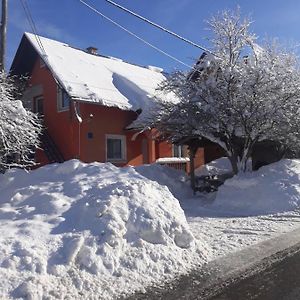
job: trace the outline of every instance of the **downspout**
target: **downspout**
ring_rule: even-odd
[[[76,118],[79,124],[78,125],[78,159],[80,159],[81,151],[81,129],[82,119],[78,112],[77,103],[76,101],[72,102],[74,103],[74,110]]]

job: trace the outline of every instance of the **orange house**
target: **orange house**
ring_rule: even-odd
[[[128,63],[116,58],[96,54],[97,49],[91,47],[84,51],[57,41],[25,33],[22,39],[12,64],[11,71],[12,75],[29,75],[27,86],[23,96],[24,105],[43,116],[45,130],[42,140],[42,149],[37,151],[35,160],[42,165],[53,162],[60,162],[74,158],[87,162],[97,161],[102,162],[111,162],[117,166],[136,165],[155,162],[158,158],[173,157],[180,157],[168,162],[187,166],[186,151],[180,147],[154,140],[150,130],[138,131],[136,125],[148,116],[149,112],[154,110],[157,101],[163,101],[158,97],[154,98],[158,84],[165,79],[162,69],[150,66],[144,67]],[[197,154],[196,166],[204,163],[204,152],[201,148]],[[165,101],[175,101],[168,94]]]

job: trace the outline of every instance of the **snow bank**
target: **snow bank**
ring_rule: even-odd
[[[224,185],[219,188],[216,199],[212,205],[215,208],[238,215],[253,215],[260,214],[275,213],[294,210],[300,206],[300,160],[282,160],[278,162],[261,168],[258,171],[241,174],[225,181]]]
[[[204,243],[196,247],[194,239],[178,201],[167,188],[148,178],[163,178],[170,185],[164,172],[167,168],[155,165],[135,168],[118,168],[110,164],[84,164],[75,159],[60,165],[54,164],[43,167],[29,173],[22,170],[12,170],[0,176],[1,199],[0,204],[0,275],[2,279],[0,293],[1,298],[55,299],[68,297],[70,299],[110,299],[122,293],[129,293],[154,282],[168,278],[179,272],[186,272],[193,264],[205,261],[207,248]]]

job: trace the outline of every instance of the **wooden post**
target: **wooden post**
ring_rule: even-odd
[[[195,180],[195,169],[194,160],[197,148],[190,146],[189,149],[190,166],[190,173],[191,187],[195,194],[195,187],[196,189]]]
[[[0,70],[3,71],[5,70],[5,63],[6,47],[6,43],[7,25],[7,0],[2,0],[2,10],[1,19],[0,38]]]

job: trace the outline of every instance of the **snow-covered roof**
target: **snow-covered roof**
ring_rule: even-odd
[[[24,33],[35,49],[44,60],[56,78],[71,97],[82,101],[86,101],[103,105],[117,107],[124,110],[149,110],[155,102],[162,100],[153,99],[157,94],[156,89],[161,81],[165,79],[161,69],[153,66],[143,67],[131,64],[116,58],[90,54],[82,50],[71,47],[67,44],[46,38],[40,37],[41,42],[46,54],[46,56],[39,46],[35,35],[28,33]],[[174,101],[172,95],[163,95],[164,101]]]

